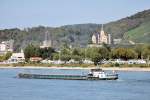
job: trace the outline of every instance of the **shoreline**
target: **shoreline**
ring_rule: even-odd
[[[96,67],[84,67],[86,68],[80,67],[55,67],[57,66],[48,67],[34,66],[24,66],[26,67],[18,66],[15,67],[11,66],[6,66],[8,67],[4,66],[6,67],[0,67],[0,69],[61,69],[68,70],[66,69],[71,70],[85,69],[89,70],[87,69],[98,68]],[[124,68],[116,67],[101,67],[102,69],[108,71],[106,70],[110,71],[108,70],[121,71],[141,71],[150,72],[150,68],[146,68],[132,67],[122,67]]]

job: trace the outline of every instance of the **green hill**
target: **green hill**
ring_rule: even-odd
[[[143,23],[139,26],[125,33],[125,36],[124,34],[125,39],[135,41],[133,42],[140,43],[150,43],[150,21]]]
[[[12,39],[16,42],[14,42],[14,47],[15,51],[16,51],[27,46],[27,44],[31,43],[37,45],[41,45],[42,41],[43,41],[45,36],[45,32],[48,31],[48,37],[50,37],[53,41],[53,46],[57,48],[58,46],[59,48],[62,44],[66,43],[75,47],[78,46],[85,46],[91,41],[91,37],[93,33],[100,30],[101,28],[101,24],[93,24],[89,23],[87,24],[83,24],[67,25],[59,27],[47,27],[41,26],[29,28],[24,28],[26,29],[21,30],[17,28],[12,29],[8,29],[0,30],[0,41]],[[125,41],[131,40],[138,43],[150,43],[150,9],[148,10],[146,10],[133,15],[116,21],[104,24],[104,29],[106,33],[110,33],[111,34],[113,38],[121,38]]]

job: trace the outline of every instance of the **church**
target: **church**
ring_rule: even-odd
[[[98,45],[103,43],[107,44],[111,44],[111,35],[104,32],[103,25],[102,23],[101,30],[101,31],[93,34],[92,37],[92,44],[97,44]]]

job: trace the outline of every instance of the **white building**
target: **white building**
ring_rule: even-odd
[[[116,39],[113,39],[113,43],[116,44],[117,44],[121,43],[122,39],[120,38]]]
[[[128,64],[146,64],[146,61],[142,59],[136,59],[138,60],[134,59],[130,59],[132,60],[128,60]]]
[[[93,34],[92,37],[92,43],[95,44],[97,43],[97,38],[96,34]]]
[[[82,62],[85,64],[94,64],[94,62],[90,60],[86,59]]]
[[[3,43],[1,43],[0,46],[0,50],[1,52],[6,51],[6,45]]]
[[[0,44],[0,55],[6,54],[8,52],[13,52],[13,42],[15,41],[12,40],[8,40],[10,41],[2,41]]]
[[[25,62],[25,58],[24,53],[22,50],[20,53],[13,53],[11,57],[8,59],[8,63],[14,63]]]

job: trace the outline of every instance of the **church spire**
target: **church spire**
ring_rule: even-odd
[[[101,31],[103,31],[103,23],[101,26]]]

